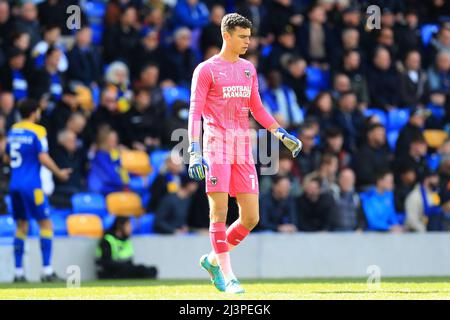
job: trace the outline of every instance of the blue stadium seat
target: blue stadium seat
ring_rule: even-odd
[[[155,180],[159,173],[161,167],[170,153],[170,151],[164,150],[155,150],[150,154],[150,158],[151,166],[153,169],[152,173],[149,176],[149,186],[151,186],[154,180]]]
[[[269,56],[272,50],[272,45],[268,44],[268,45],[263,46],[261,52],[261,57],[263,57],[264,58]]]
[[[305,93],[306,97],[310,102],[313,101],[320,92],[320,90],[313,88],[306,88]]]
[[[320,90],[325,90],[329,88],[329,72],[316,67],[313,67],[309,66],[306,68],[307,86],[308,88],[312,88]]]
[[[133,234],[152,234],[153,232],[154,218],[155,218],[154,214],[150,213],[148,213],[140,217],[134,217],[131,219]]]
[[[103,230],[108,230],[112,225],[116,217],[117,216],[109,215],[109,214],[105,216],[102,219]]]
[[[106,12],[106,2],[97,0],[97,1],[93,0],[95,1],[90,0],[92,1],[84,1],[84,7],[83,5],[84,12],[91,23],[95,21],[102,20]]]
[[[181,100],[187,102],[185,103],[189,103],[190,95],[190,91],[186,88],[178,86],[176,87],[169,87],[163,88],[163,95],[166,102],[169,107],[171,107],[173,103],[177,100]]]
[[[103,37],[103,34],[104,28],[102,24],[91,24],[92,32],[92,41],[94,45],[101,45]]]
[[[441,158],[440,154],[436,153],[434,153],[427,156],[427,163],[430,169],[434,171],[438,169],[441,159]]]
[[[400,130],[408,121],[410,113],[410,110],[405,108],[395,108],[397,109],[393,109],[388,112],[388,128],[387,128],[389,131],[394,130]]]
[[[105,199],[103,195],[95,193],[80,193],[73,195],[71,200],[74,213],[89,213],[98,215],[103,216],[107,214],[107,211]]]
[[[51,217],[56,216],[62,217],[66,218],[68,215],[72,214],[72,209],[59,208],[55,208],[51,206],[49,207],[50,211],[50,215]]]
[[[7,213],[11,215],[12,215],[13,211],[12,213],[12,204],[10,195],[8,194],[9,195],[5,195],[4,200],[6,204],[7,210],[6,214]]]
[[[398,141],[399,131],[395,130],[392,131],[388,131],[387,134],[387,140],[388,144],[391,149],[391,150],[395,150],[397,139]]]
[[[433,117],[437,118],[438,119],[443,119],[445,116],[445,108],[443,107],[432,105],[428,106],[427,109],[431,111]]]
[[[379,118],[381,124],[386,127],[387,123],[387,117],[385,111],[378,109],[372,108],[368,108],[363,113],[365,117],[369,117],[375,115]]]
[[[51,215],[51,220],[53,225],[54,235],[57,236],[67,236],[67,229],[66,218],[65,216],[57,215]]]
[[[428,46],[428,45],[430,42],[434,33],[436,33],[439,29],[438,25],[436,24],[426,24],[421,27],[421,34],[422,44],[423,42],[424,46]]]
[[[16,228],[14,220],[12,216],[8,214],[9,215],[0,215],[0,237],[14,237],[15,233],[15,228]]]

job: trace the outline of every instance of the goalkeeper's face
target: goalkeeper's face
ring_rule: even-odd
[[[250,42],[251,33],[251,29],[247,28],[237,27],[230,33],[225,31],[224,39],[227,43],[227,44],[236,54],[241,55],[245,54],[247,52]]]

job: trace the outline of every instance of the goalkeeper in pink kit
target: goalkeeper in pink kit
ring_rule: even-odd
[[[256,70],[252,63],[239,57],[247,52],[251,34],[251,22],[240,14],[233,13],[223,16],[221,27],[223,45],[220,53],[199,64],[193,73],[189,118],[189,176],[198,181],[206,178],[206,189],[210,210],[210,238],[213,251],[201,257],[199,265],[209,273],[212,282],[219,291],[230,293],[243,293],[244,289],[233,273],[230,260],[229,251],[242,242],[259,221],[258,184],[257,174],[252,153],[249,126],[249,110],[256,121],[282,141],[287,148],[291,150],[294,158],[301,151],[302,143],[296,137],[287,133],[263,107],[259,94]],[[239,219],[227,228],[225,224],[228,210],[228,195],[236,198],[239,209]],[[200,146],[201,121],[203,116],[203,155]]]

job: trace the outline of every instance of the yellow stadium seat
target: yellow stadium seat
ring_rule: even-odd
[[[142,207],[142,203],[139,195],[135,193],[131,192],[115,192],[109,194],[106,199],[107,207],[109,213],[116,216],[141,216],[144,212],[144,208]]]
[[[91,90],[87,87],[82,85],[78,85],[73,89],[76,93],[77,100],[83,110],[91,112],[94,110],[94,102]]]
[[[98,238],[102,237],[103,233],[102,221],[97,215],[89,214],[74,214],[68,216],[67,221],[68,234],[71,236],[80,236]]]
[[[138,151],[122,150],[121,153],[121,163],[124,168],[129,172],[133,174],[140,175],[147,175],[153,171],[150,164],[150,160],[148,154],[142,151]]]
[[[428,130],[424,130],[424,137],[428,146],[432,148],[439,148],[445,141],[448,137],[448,133],[442,130],[432,129],[426,129]]]

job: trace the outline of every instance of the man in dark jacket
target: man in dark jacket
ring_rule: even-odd
[[[393,158],[386,143],[386,137],[385,128],[380,124],[373,124],[367,129],[366,138],[366,143],[359,149],[354,158],[354,167],[357,178],[357,185],[359,189],[364,189],[375,184],[376,174],[381,171],[389,169]]]
[[[84,27],[77,32],[74,46],[68,54],[69,67],[68,72],[68,78],[71,80],[75,80],[81,82],[86,86],[90,87],[97,86],[100,84],[102,73],[101,67],[102,63],[100,54],[92,44],[92,29],[88,27]]]
[[[329,193],[320,193],[320,187],[321,183],[320,178],[313,178],[304,182],[304,194],[297,199],[298,225],[298,230],[303,231],[330,231],[332,218],[335,214],[335,203],[333,198]]]
[[[398,138],[396,144],[396,148],[395,153],[397,157],[407,154],[409,150],[410,144],[414,137],[423,136],[422,132],[425,126],[425,122],[427,117],[429,113],[426,109],[418,108],[414,108],[411,112],[408,122],[401,130]]]
[[[291,184],[288,176],[284,175],[277,175],[272,177],[272,190],[269,192],[261,196],[260,211],[260,218],[259,229],[264,231],[265,230],[275,231],[286,233],[297,232],[297,217],[294,199],[289,195],[291,186]]]
[[[107,231],[100,241],[96,250],[96,256],[97,274],[100,279],[119,279],[140,278],[155,279],[157,276],[157,268],[153,266],[136,265],[132,261],[134,254],[133,244],[129,238],[132,232],[130,219],[127,217],[117,217],[114,222],[110,230]]]

